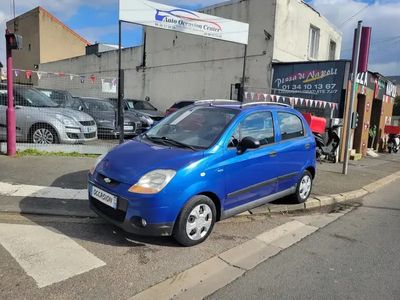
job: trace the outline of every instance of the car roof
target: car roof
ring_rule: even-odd
[[[241,102],[233,100],[219,99],[212,99],[208,100],[204,100],[196,101],[193,105],[206,106],[221,107],[235,109],[243,111],[256,110],[261,110],[266,107],[270,109],[280,109],[293,111],[294,109],[290,105],[282,103],[274,102],[265,102],[267,101],[259,102]]]

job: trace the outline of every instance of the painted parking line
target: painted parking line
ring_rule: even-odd
[[[349,211],[339,214],[319,216],[307,216],[307,218],[301,219],[293,218],[293,220],[263,233],[246,242],[209,259],[195,266],[161,282],[141,292],[130,298],[130,300],[149,300],[156,299],[160,300],[175,299],[203,299],[209,295],[233,281],[264,261],[277,254],[281,251],[291,246],[321,228],[332,222]]]
[[[107,264],[95,256],[70,238],[53,229],[35,225],[8,224],[0,223],[0,243],[20,265],[28,275],[32,277],[40,288],[56,283],[105,265]]]
[[[47,198],[58,199],[63,199],[86,200],[88,198],[86,189],[71,189],[56,187],[50,187],[33,185],[15,184],[0,182],[0,195],[8,196],[27,197]]]

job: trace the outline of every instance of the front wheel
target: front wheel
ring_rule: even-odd
[[[193,246],[202,243],[208,237],[212,230],[216,220],[216,208],[214,202],[209,197],[202,195],[197,195],[190,199],[186,205],[185,205],[180,214],[174,228],[173,236],[177,242],[184,246]]]
[[[305,170],[297,184],[295,195],[294,193],[292,197],[292,199],[298,203],[303,203],[307,200],[311,193],[312,187],[312,177],[311,173],[307,170]]]

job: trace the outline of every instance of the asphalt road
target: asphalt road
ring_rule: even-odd
[[[376,193],[365,197],[359,207],[283,252],[261,264],[233,282],[211,295],[208,299],[383,299],[400,299],[400,191],[398,186],[400,181],[396,181]]]

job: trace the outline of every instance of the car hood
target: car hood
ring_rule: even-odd
[[[117,112],[115,111],[92,111],[94,112],[90,112],[90,114],[96,121],[105,120],[112,122],[115,122],[117,114]],[[138,122],[140,121],[138,117],[136,117],[133,113],[125,112],[124,115],[124,120],[130,122]]]
[[[187,165],[204,157],[204,152],[171,147],[171,148],[162,145],[154,144],[148,144],[134,139],[115,148],[107,154],[105,158],[98,164],[96,171],[115,180],[128,184],[134,184],[144,175],[150,171],[157,169],[169,169],[178,170]]]
[[[152,117],[164,117],[164,114],[163,113],[159,111],[149,110],[138,110],[136,111],[140,112],[145,115]]]
[[[92,121],[93,119],[91,116],[83,112],[67,108],[64,108],[56,107],[54,108],[40,108],[40,112],[45,114],[62,115],[66,117],[71,118],[78,122],[83,121]]]

